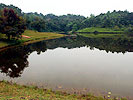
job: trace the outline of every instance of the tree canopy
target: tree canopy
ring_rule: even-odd
[[[24,32],[26,28],[24,19],[20,16],[19,16],[15,13],[13,9],[9,8],[11,9],[5,8],[4,7],[4,11],[3,9],[1,16],[0,17],[0,31],[2,34],[6,34],[6,35],[8,38],[9,40],[12,36],[13,39],[15,37],[20,38],[22,33]]]
[[[107,13],[102,13],[96,16],[92,14],[91,13],[90,17],[86,17],[79,15],[68,14],[66,15],[57,16],[53,14],[42,15],[44,14],[40,13],[40,14],[36,12],[34,13],[26,13],[22,12],[22,10],[17,7],[10,5],[0,4],[0,10],[1,10],[7,7],[10,8],[12,8],[16,14],[17,13],[20,17],[21,15],[26,21],[26,25],[27,29],[35,30],[45,32],[61,32],[76,31],[80,29],[91,27],[111,28],[113,28],[117,30],[121,29],[125,30],[126,28],[131,27],[133,26],[133,12],[129,12],[125,10],[126,11],[115,11],[115,10],[112,12],[108,11]]]

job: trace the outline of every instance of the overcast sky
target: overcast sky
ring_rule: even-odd
[[[0,3],[9,4],[7,5],[12,4],[22,9],[23,12],[36,12],[46,14],[52,13],[57,15],[70,14],[76,14],[80,15],[89,16],[91,14],[97,15],[101,13],[106,13],[107,11],[120,10],[127,10],[131,12],[133,11],[133,0],[0,0]]]

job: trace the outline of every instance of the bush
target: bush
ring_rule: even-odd
[[[130,27],[126,29],[125,32],[128,36],[133,36],[133,27]]]
[[[0,39],[3,38],[3,34],[0,33]]]
[[[96,35],[98,34],[98,31],[96,31],[92,32]]]

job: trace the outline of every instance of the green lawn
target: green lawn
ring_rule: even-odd
[[[17,42],[10,40],[12,41],[4,40],[0,40],[0,48],[4,47],[15,44]]]
[[[29,39],[25,38],[23,38],[21,39],[25,41],[30,40],[34,40],[44,38],[42,39],[47,39],[56,38],[64,36],[64,35],[51,32],[39,32],[30,30],[26,30],[23,35],[29,36],[30,38]]]
[[[127,38],[127,36],[123,34],[96,34],[98,35],[92,34],[79,34],[79,35],[90,38]]]
[[[50,32],[40,32],[29,30],[27,30],[22,34],[28,36],[31,38],[26,38],[24,37],[18,41],[17,40],[17,44],[19,42],[23,42],[26,43],[24,42],[30,43],[39,41],[44,40],[57,38],[62,37],[65,35]],[[4,42],[3,40],[0,40],[0,48],[14,44],[16,44],[16,41],[12,41],[14,40],[10,41],[6,40],[6,37],[4,36],[1,37],[4,38]]]
[[[103,28],[93,27],[89,27],[91,28],[86,28],[76,31],[79,32],[96,32],[94,31],[101,32],[124,32],[122,31],[117,31],[113,29],[107,28]]]
[[[117,99],[109,99],[109,98],[107,99],[107,96],[104,97],[106,98],[101,97],[97,97],[90,94],[86,95],[84,95],[70,94],[63,92],[55,91],[57,92],[55,92],[51,90],[45,89],[40,89],[34,86],[29,86],[31,87],[25,86],[23,86],[7,82],[3,81],[0,81],[0,100],[117,100]],[[122,98],[124,99],[119,99],[120,100],[128,100],[126,99]]]
[[[8,46],[8,43],[4,42],[0,42],[0,47],[7,46]]]

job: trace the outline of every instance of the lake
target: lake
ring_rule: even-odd
[[[0,51],[0,80],[6,80],[16,82],[20,84],[30,85],[31,84],[46,88],[50,88],[54,90],[58,90],[70,92],[75,93],[93,93],[96,95],[107,95],[107,93],[111,91],[113,96],[122,96],[130,98],[133,98],[133,60],[132,62],[133,56],[133,50],[132,41],[129,42],[128,40],[118,39],[90,39],[78,36],[79,37],[65,37],[57,39],[44,41],[27,45],[14,47],[3,50]]]

